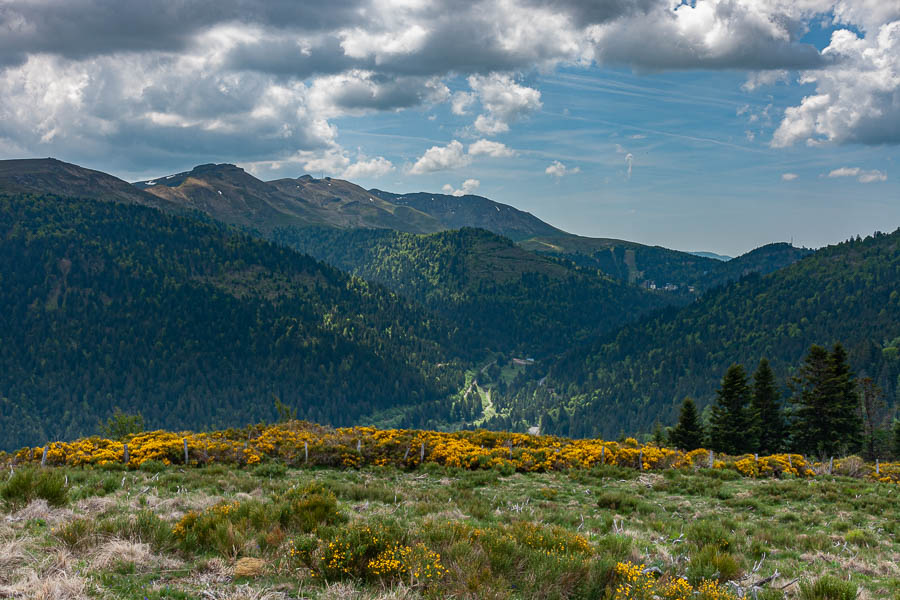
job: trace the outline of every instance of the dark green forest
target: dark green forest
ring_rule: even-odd
[[[507,352],[513,351],[539,357],[560,353],[576,343],[617,328],[648,312],[674,302],[670,294],[649,292],[616,280],[591,269],[581,269],[567,260],[548,258],[523,250],[505,238],[481,229],[466,228],[424,235],[370,229],[282,228],[273,231],[273,239],[365,279],[383,284],[456,324],[466,333],[469,345],[494,351]]]
[[[669,309],[571,350],[551,366],[546,380],[523,376],[494,402],[506,413],[488,424],[500,428],[521,428],[541,422],[546,432],[580,436],[614,436],[621,432],[650,431],[655,421],[674,425],[683,397],[693,396],[701,407],[710,405],[722,374],[733,363],[755,366],[763,356],[770,360],[780,388],[787,396],[789,383],[811,344],[829,346],[840,341],[847,349],[849,363],[859,378],[869,377],[881,389],[888,404],[896,403],[900,367],[900,230],[827,247],[788,267],[765,276],[750,275],[733,284],[710,291],[698,301],[680,309]]]
[[[337,425],[355,423],[376,412],[401,407],[405,425],[429,426],[446,417],[450,409],[442,400],[462,386],[463,342],[457,328],[379,286],[347,275],[312,258],[208,222],[170,215],[140,206],[48,196],[0,195],[0,449],[95,433],[100,420],[118,409],[143,414],[148,427],[187,428],[224,427],[273,418],[275,398],[297,411],[300,418]]]
[[[661,289],[668,285],[676,286],[667,293],[682,303],[690,302],[703,292],[753,273],[767,274],[791,264],[810,254],[812,250],[795,247],[786,243],[776,243],[765,245],[726,262],[694,255],[657,246],[649,246],[615,239],[589,238],[568,235],[551,237],[536,237],[519,242],[520,247],[543,255],[565,258],[580,266],[597,270],[619,280],[645,286],[652,283]]]

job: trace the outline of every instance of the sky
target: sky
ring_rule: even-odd
[[[572,233],[734,255],[777,240],[815,248],[857,235],[900,228],[900,179],[896,170],[900,140],[900,0],[502,0],[488,1],[356,0],[304,1],[0,0],[0,158],[54,157],[135,181],[183,171],[201,163],[234,162],[264,180],[309,174],[336,177],[395,192],[425,191],[480,195],[515,206]]]

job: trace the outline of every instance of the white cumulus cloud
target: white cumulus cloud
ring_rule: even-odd
[[[468,165],[471,161],[470,155],[465,154],[463,144],[456,140],[452,140],[447,146],[433,146],[427,150],[414,164],[409,171],[412,174],[422,174],[439,171],[460,168]]]
[[[511,157],[516,155],[516,152],[502,143],[485,139],[481,139],[469,145],[468,154],[474,156],[485,155],[496,158]]]
[[[567,175],[576,174],[580,172],[580,168],[578,167],[570,168],[559,161],[555,160],[545,169],[545,173],[553,177],[560,178]]]
[[[470,178],[465,180],[460,189],[455,189],[451,184],[445,184],[442,188],[442,192],[458,197],[470,194],[476,190],[481,185],[479,180]]]
[[[386,175],[394,170],[394,166],[390,161],[383,157],[379,156],[374,158],[358,160],[357,162],[350,165],[343,171],[342,177],[349,179],[368,177],[380,177]]]
[[[789,172],[790,173],[785,173],[781,175],[781,179],[788,182],[796,180],[799,176],[798,174]]]
[[[538,110],[542,107],[541,94],[538,90],[518,84],[511,75],[495,73],[487,76],[473,75],[468,78],[469,85],[480,102],[485,112],[477,117],[474,124],[475,129],[486,135],[494,135],[508,131],[511,123],[533,112]]]
[[[812,146],[826,142],[871,144],[900,143],[900,19],[883,25],[862,37],[849,30],[836,30],[823,54],[834,59],[834,64],[822,69],[804,71],[800,79],[801,83],[816,85],[815,93],[804,97],[799,105],[787,108],[772,140],[773,147],[789,146],[799,142]]]

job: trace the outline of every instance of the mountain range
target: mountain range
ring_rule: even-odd
[[[874,374],[890,395],[897,389],[889,349],[895,347],[891,304],[878,313],[862,296],[880,297],[895,282],[888,235],[813,252],[778,242],[728,260],[614,239],[574,236],[516,208],[481,197],[369,190],[340,179],[303,177],[265,182],[233,165],[201,165],[191,170],[131,184],[104,173],[50,159],[0,161],[0,236],[4,252],[0,366],[1,448],[88,433],[111,409],[140,410],[152,425],[174,427],[227,426],[274,416],[274,398],[315,421],[449,428],[483,425],[523,430],[535,426],[572,436],[647,431],[655,419],[671,422],[675,405],[688,393],[708,404],[723,365],[770,356],[783,378],[809,343],[846,340],[857,367]],[[843,261],[866,266],[862,280]]]

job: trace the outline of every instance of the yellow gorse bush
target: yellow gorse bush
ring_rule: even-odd
[[[523,472],[539,472],[589,468],[602,464],[646,470],[709,467],[710,452],[703,449],[688,452],[651,445],[641,445],[632,437],[621,443],[592,439],[571,439],[558,437],[484,431],[439,432],[365,427],[331,428],[295,421],[287,423],[203,433],[156,431],[137,434],[120,441],[91,437],[69,442],[53,442],[47,446],[46,462],[50,465],[85,466],[124,462],[126,443],[128,448],[128,466],[134,468],[150,460],[168,464],[185,464],[185,444],[188,464],[217,463],[251,465],[274,459],[296,466],[309,465],[358,468],[364,465],[414,467],[424,462],[465,469],[500,468]],[[731,468],[748,477],[810,477],[823,470],[823,465],[810,462],[798,454],[778,454],[762,457],[747,455],[736,457],[716,455],[712,468]],[[875,465],[866,464],[860,474],[874,480],[900,484],[900,463],[882,463],[876,472]],[[22,449],[0,460],[13,465],[41,461],[44,447]],[[835,470],[842,463],[836,459]]]
[[[681,577],[656,579],[652,573],[646,570],[645,565],[638,565],[628,562],[618,562],[615,568],[617,582],[613,596],[614,600],[737,600],[737,596],[714,581],[704,580],[696,587],[691,586],[687,580]]]

